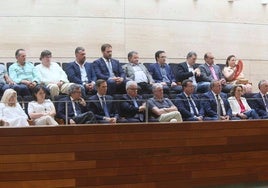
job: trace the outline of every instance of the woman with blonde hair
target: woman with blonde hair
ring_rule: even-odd
[[[50,99],[46,99],[46,89],[45,87],[41,85],[38,85],[34,88],[33,93],[34,101],[31,101],[28,106],[28,113],[31,119],[33,119],[35,125],[58,125],[58,124],[54,119],[56,112],[54,105]]]
[[[9,126],[29,126],[28,121],[27,122],[28,117],[17,101],[17,94],[15,90],[11,89],[7,89],[4,93],[1,100],[0,109],[0,118],[5,122],[4,125]]]

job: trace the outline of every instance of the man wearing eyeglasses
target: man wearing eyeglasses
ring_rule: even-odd
[[[126,84],[126,90],[127,94],[124,94],[121,99],[120,102],[120,116],[121,118],[125,118],[128,122],[143,122],[146,108],[146,104],[145,102],[140,95],[139,96],[137,92],[138,90],[138,86],[136,82],[134,81],[128,81]]]

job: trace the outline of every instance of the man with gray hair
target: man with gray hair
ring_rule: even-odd
[[[210,83],[211,82],[203,81],[203,75],[198,67],[197,63],[196,65],[197,56],[196,52],[190,51],[187,55],[187,60],[184,62],[178,64],[178,68],[175,75],[176,79],[177,82],[181,82],[181,84],[184,80],[189,79],[193,81],[193,85],[195,86],[195,91],[203,93],[209,91]]]
[[[149,111],[153,117],[157,118],[159,122],[182,122],[182,118],[180,113],[177,108],[171,101],[170,99],[166,98],[164,98],[163,91],[163,87],[161,83],[155,83],[152,88],[154,97],[149,99],[148,100]]]
[[[81,86],[78,84],[72,84],[68,89],[68,91],[69,95],[59,100],[59,102],[57,110],[57,117],[61,118],[61,119],[65,120],[66,123],[73,124],[89,124],[94,123],[96,122],[94,114],[88,109],[86,101],[82,98]],[[66,108],[67,105],[67,109]],[[66,113],[67,110],[67,114]],[[67,119],[66,118],[67,115]]]
[[[268,80],[262,80],[258,83],[259,93],[254,94],[251,100],[249,100],[249,103],[252,108],[255,109],[259,116],[263,119],[268,119],[268,99],[267,95],[268,89]]]
[[[148,94],[152,93],[152,85],[154,82],[154,81],[151,75],[147,69],[143,64],[139,62],[139,57],[138,52],[134,51],[132,51],[128,53],[128,57],[129,63],[125,65],[122,67],[126,75],[127,80],[132,80],[137,82],[139,89],[139,93],[141,94],[150,93]]]
[[[120,108],[119,113],[121,118],[125,118],[128,122],[143,122],[146,108],[146,104],[145,102],[140,95],[139,96],[137,92],[138,90],[138,86],[136,82],[134,81],[128,81],[126,84],[126,90],[127,94],[124,94],[121,99],[120,102]]]

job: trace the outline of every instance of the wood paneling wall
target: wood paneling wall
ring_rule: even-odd
[[[160,49],[166,50],[170,62],[182,62],[189,51],[194,49],[199,55],[199,63],[203,63],[203,54],[208,51],[213,52],[216,58],[216,63],[223,63],[228,55],[233,54],[244,60],[246,77],[252,82],[256,91],[259,79],[267,79],[268,59],[268,6],[262,5],[260,0],[241,0],[231,3],[226,0],[137,0],[56,0],[11,0],[0,2],[0,62],[14,61],[14,53],[16,49],[23,48],[27,49],[28,60],[37,61],[41,51],[49,48],[53,53],[55,61],[67,62],[74,59],[74,49],[78,46],[84,46],[87,51],[88,59],[92,61],[100,56],[100,45],[107,42],[113,45],[113,56],[123,61],[127,61],[127,53],[131,50],[139,51],[142,62],[154,62],[154,52]]]
[[[268,132],[267,121],[231,121],[225,122],[183,123],[179,124],[138,124],[75,126],[8,128],[1,128],[0,135],[0,187],[18,187],[22,188],[41,187],[52,187],[123,188],[163,188],[212,186],[245,182],[268,181]]]

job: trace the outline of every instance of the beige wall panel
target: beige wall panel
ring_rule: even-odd
[[[234,54],[243,59],[268,59],[268,35],[266,34],[268,30],[268,26],[262,25],[253,25],[241,24],[205,22],[173,21],[143,20],[137,20],[133,19],[131,20],[126,20],[126,47],[127,51],[135,49],[140,52],[141,57],[147,58],[153,58],[153,53],[159,49],[166,49],[168,57],[172,59],[185,57],[187,53],[191,50],[195,51],[199,54],[199,58],[201,58],[205,52],[210,51],[214,54],[216,58],[225,60],[229,54]]]
[[[244,0],[238,1],[231,3],[226,0],[167,0],[163,1],[155,0],[135,0],[137,1],[126,0],[126,18],[138,18],[161,19],[184,20],[214,21],[227,22],[242,22],[240,21],[251,23],[268,23],[267,7],[262,5],[260,0]],[[136,5],[142,5],[138,9]]]
[[[124,27],[122,19],[112,19],[90,18],[86,19],[68,18],[27,18],[29,19],[13,17],[2,19],[1,26],[0,35],[2,46],[0,57],[12,58],[14,57],[14,53],[17,48],[26,48],[28,57],[38,57],[43,49],[49,49],[53,52],[53,56],[59,58],[64,57],[66,58],[74,56],[74,49],[78,46],[84,46],[87,50],[89,56],[98,57],[101,55],[100,48],[101,44],[107,42],[113,44],[115,49],[114,55],[120,57],[125,55],[124,44],[125,46],[124,35]],[[16,28],[22,28],[19,32]]]
[[[0,1],[0,16],[35,16],[40,17],[38,16],[55,17],[70,17],[68,16],[77,17],[123,17],[124,13],[124,0],[10,0],[6,1]]]

